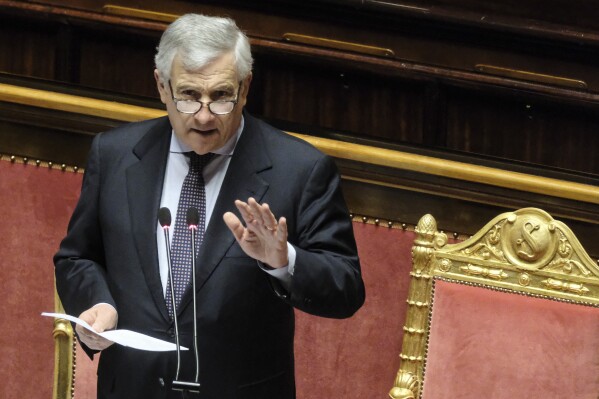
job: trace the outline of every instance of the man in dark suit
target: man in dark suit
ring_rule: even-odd
[[[166,306],[171,297],[165,239],[157,219],[158,208],[169,207],[180,217],[186,177],[195,156],[213,153],[200,174],[202,205],[198,236],[204,236],[196,260],[196,283],[200,398],[234,398],[289,399],[295,397],[293,356],[294,308],[316,315],[335,318],[350,317],[364,302],[364,291],[350,218],[339,187],[340,179],[332,160],[306,143],[277,130],[243,111],[250,85],[252,60],[248,40],[231,19],[188,14],[175,21],[163,34],[156,57],[155,77],[162,102],[166,105],[168,117],[130,124],[99,135],[93,140],[80,197],[65,237],[55,258],[57,288],[67,313],[78,315],[100,332],[119,327],[173,342],[174,332],[173,311]],[[181,398],[181,393],[170,390],[178,363],[174,353],[141,351],[117,345],[77,326],[78,337],[89,354],[101,351],[98,373],[98,398]],[[182,346],[191,347],[194,317],[190,282],[176,304]],[[192,351],[182,352],[180,380],[194,381],[195,363]]]

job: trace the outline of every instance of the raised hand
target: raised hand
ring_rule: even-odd
[[[288,265],[287,236],[287,227],[286,220],[283,216],[277,221],[268,204],[260,204],[253,198],[249,198],[247,203],[239,200],[235,200],[235,204],[241,215],[245,226],[234,213],[228,212],[223,215],[223,219],[235,237],[240,246],[247,255],[273,268],[279,268]]]

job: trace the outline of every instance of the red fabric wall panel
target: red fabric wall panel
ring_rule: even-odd
[[[5,380],[0,386],[0,397],[51,397],[53,364],[52,320],[40,316],[41,311],[53,311],[53,271],[52,258],[64,233],[79,194],[82,175],[43,167],[0,161],[0,199],[3,221],[0,225],[0,250],[2,254],[2,266],[0,270],[4,292],[7,297],[3,307],[4,315],[0,329],[4,354],[0,358],[0,374]],[[410,249],[414,236],[412,232],[355,222],[354,226],[366,289],[366,303],[353,318],[345,320],[320,319],[297,311],[296,353],[298,398],[340,397],[360,399],[374,397],[385,397],[391,386],[399,365],[399,354],[405,317],[410,265]],[[95,362],[91,362],[82,351],[78,349],[76,386],[75,391],[80,398],[95,397]]]
[[[0,206],[2,220],[0,224],[0,252],[1,256],[0,277],[3,297],[2,306],[3,315],[0,319],[0,344],[3,352],[0,358],[0,375],[2,379],[0,398],[51,398],[53,382],[54,344],[52,336],[53,320],[40,316],[41,311],[54,311],[54,272],[52,257],[57,249],[60,239],[65,233],[68,219],[78,195],[82,175],[29,165],[0,161]]]

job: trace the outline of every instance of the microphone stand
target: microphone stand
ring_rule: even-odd
[[[173,310],[173,314],[175,333],[175,339],[177,359],[177,366],[175,379],[178,379],[179,374],[180,370],[181,360],[181,354],[179,338],[178,323],[177,313],[176,308],[172,269],[171,263],[170,246],[170,242],[168,230],[169,230],[169,226],[163,227],[164,235],[165,235],[166,249],[167,261],[169,277],[171,283],[170,285],[171,303]]]
[[[171,303],[173,311],[173,318],[175,330],[175,338],[177,361],[176,375],[174,379],[178,379],[181,363],[181,352],[179,339],[178,322],[175,298],[171,260],[169,231],[171,222],[171,214],[169,208],[164,207],[159,210],[159,221],[163,229],[165,241],[167,264],[170,282]]]
[[[199,217],[198,209],[190,207],[187,212],[187,222],[191,235],[192,257],[192,276],[193,314],[193,345],[196,367],[196,372],[194,382],[180,381],[178,379],[178,371],[175,379],[172,384],[172,390],[183,391],[183,396],[185,399],[187,391],[188,392],[200,393],[199,372],[199,357],[197,343],[197,311],[196,288],[196,234],[198,229]]]

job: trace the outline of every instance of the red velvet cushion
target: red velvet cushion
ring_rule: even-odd
[[[599,399],[599,308],[530,297],[437,280],[435,284],[434,303],[431,324],[427,363],[425,369],[423,399],[445,398],[562,398]]]

